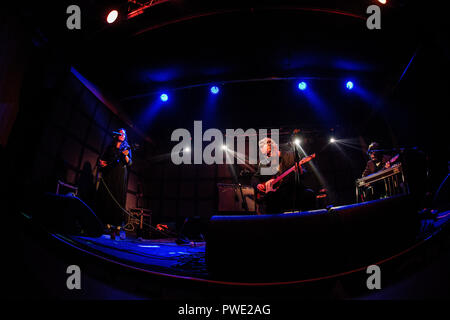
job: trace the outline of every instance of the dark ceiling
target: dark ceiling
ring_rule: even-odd
[[[200,5],[201,1],[191,1],[199,4],[193,9],[183,9],[184,2],[176,1],[174,6],[170,1],[149,9],[147,15],[136,17],[136,21],[123,21],[87,43],[80,55],[76,57],[74,64],[86,77],[109,92],[113,92],[119,101],[128,101],[132,98],[165,90],[206,83],[273,77],[342,77],[348,74],[362,73],[365,77],[382,77],[384,81],[392,82],[395,77],[399,76],[418,46],[418,40],[413,31],[396,22],[394,26],[385,20],[382,30],[371,31],[366,28],[365,14],[361,9],[361,1],[352,1],[359,6],[346,9],[352,16],[330,11],[343,9],[332,7],[327,11],[309,11],[304,1],[289,1],[290,5],[281,5],[279,1],[267,1],[251,2],[251,6],[245,5],[246,1],[240,1],[238,6],[234,1],[216,2],[217,7],[211,8],[211,3],[206,9]],[[316,0],[314,8],[321,7]],[[330,1],[321,1],[326,5],[330,5]],[[175,8],[178,14],[173,18]],[[157,21],[152,20],[154,16],[158,17]]]
[[[221,111],[214,115],[222,121],[209,123],[221,127],[275,126],[293,122],[317,122],[317,116],[302,113],[293,118],[289,111],[295,91],[295,79],[308,79],[330,105],[342,98],[341,105],[350,105],[344,112],[332,107],[330,125],[337,123],[340,117],[352,122],[352,117],[362,117],[368,114],[365,108],[355,112],[354,105],[361,105],[362,101],[353,101],[342,95],[339,84],[346,79],[355,79],[375,96],[386,97],[394,90],[406,67],[426,37],[425,21],[417,19],[420,8],[407,1],[391,1],[382,8],[382,30],[368,30],[366,26],[366,7],[378,1],[233,1],[164,1],[146,10],[143,14],[128,20],[124,19],[113,25],[106,25],[103,20],[107,1],[81,1],[90,11],[82,11],[87,26],[77,34],[66,31],[55,31],[53,19],[39,23],[47,37],[64,49],[71,65],[109,97],[136,123],[151,134],[165,129],[188,125],[194,120],[205,119],[204,105],[209,84],[222,84],[221,90],[231,94],[221,100]],[[169,92],[171,99],[169,105],[155,120],[152,110],[161,92]],[[269,110],[274,109],[282,113],[281,117],[254,121],[260,109]],[[286,79],[283,81],[268,81],[268,79]],[[46,15],[57,10],[53,7]],[[58,8],[64,8],[64,0]]]

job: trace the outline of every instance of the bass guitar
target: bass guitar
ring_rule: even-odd
[[[283,180],[284,180],[291,174],[297,170],[298,167],[302,171],[301,166],[306,163],[310,161],[316,157],[316,153],[304,158],[298,162],[298,163],[287,170],[277,177],[273,179],[269,180],[265,183],[266,187],[265,186],[265,191],[263,192],[259,190],[258,198],[259,200],[262,198],[262,194],[266,195],[273,192],[277,191],[281,184]]]

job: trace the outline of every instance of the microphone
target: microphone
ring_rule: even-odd
[[[119,132],[113,131],[113,133],[112,131],[113,135],[121,135],[121,133]]]

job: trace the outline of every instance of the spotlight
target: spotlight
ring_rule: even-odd
[[[225,145],[223,145],[222,148],[222,150],[228,150],[227,146]]]
[[[213,94],[218,94],[219,92],[219,87],[215,86],[213,86],[210,88],[210,92]]]
[[[191,151],[190,147],[187,147],[183,150],[188,153]]]
[[[348,81],[346,84],[346,88],[349,90],[352,90],[354,86],[353,82],[352,81]]]
[[[306,89],[307,88],[307,84],[306,83],[302,81],[302,83],[301,81],[298,85],[299,90],[303,90],[302,91]]]
[[[333,137],[331,137],[329,141],[331,143],[335,143],[336,141],[337,140]]]
[[[298,146],[300,146],[301,142],[301,139],[297,138],[294,139],[294,144]]]
[[[386,4],[387,2],[387,0],[378,0],[378,2],[382,4]]]
[[[109,24],[114,23],[118,17],[119,14],[117,10],[114,10],[110,11],[107,17],[107,19],[106,19]]]
[[[164,102],[168,101],[168,95],[166,94],[161,94],[160,97],[161,101]]]

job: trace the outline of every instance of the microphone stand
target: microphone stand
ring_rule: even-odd
[[[249,214],[249,209],[243,193],[242,186],[238,179],[239,178],[235,175],[233,175],[234,177],[235,183],[238,187],[241,195],[242,204],[241,202],[242,209],[243,208],[247,214]]]
[[[243,193],[242,186],[239,182],[238,185],[240,191],[242,202],[242,207],[248,215],[249,212],[249,209]]]
[[[293,143],[292,143],[294,151],[295,172],[294,190],[293,201],[293,211],[297,210],[296,209],[297,191],[300,178],[300,169],[298,163],[300,160],[300,155],[299,157],[297,146]]]

